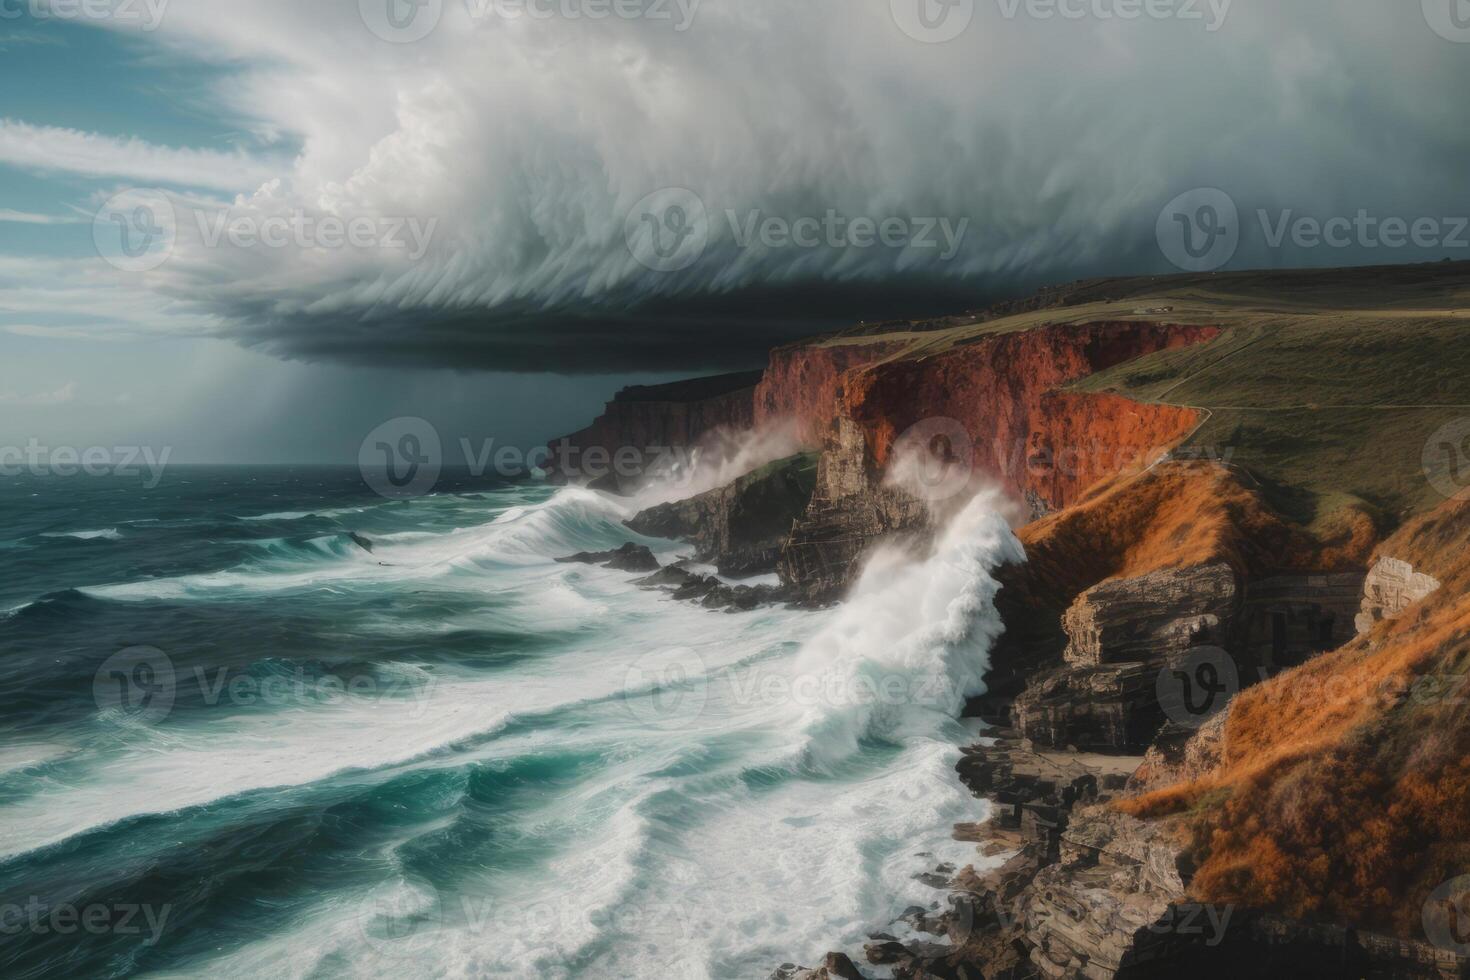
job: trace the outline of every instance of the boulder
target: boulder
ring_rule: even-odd
[[[784,584],[807,605],[820,605],[838,601],[859,574],[865,558],[883,543],[906,543],[919,550],[932,539],[932,516],[923,501],[900,489],[884,485],[881,475],[871,459],[862,429],[850,419],[839,418],[818,466],[816,486],[810,506],[792,529],[777,569]]]
[[[908,955],[906,947],[896,940],[867,943],[864,948],[866,957],[871,964],[878,965],[887,965],[896,963],[902,958]]]
[[[1392,557],[1382,557],[1369,571],[1365,582],[1361,610],[1356,619],[1356,627],[1359,634],[1369,632],[1375,624],[1383,620],[1397,618],[1412,605],[1422,600],[1440,588],[1442,583],[1427,574],[1418,572],[1408,563]]]

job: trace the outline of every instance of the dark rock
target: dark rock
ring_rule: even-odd
[[[1063,624],[1070,641],[1063,656],[1072,667],[1094,667],[1106,664],[1143,663],[1158,667],[1200,645],[1225,646],[1229,641],[1229,629],[1242,601],[1237,576],[1228,564],[1216,564],[1155,572],[1138,578],[1106,581],[1083,593],[1065,614]]]
[[[785,601],[787,595],[780,588],[772,586],[730,586],[713,577],[697,575],[681,568],[670,566],[634,583],[646,588],[660,588],[671,592],[673,598],[682,601],[698,601],[708,609],[744,612]]]
[[[820,605],[839,600],[860,572],[864,559],[883,543],[906,543],[918,549],[932,538],[931,516],[923,502],[898,488],[886,487],[870,456],[863,430],[850,419],[838,419],[818,466],[817,483],[810,507],[793,528],[777,569],[783,581],[803,604]]]
[[[679,589],[696,581],[702,581],[701,577],[697,576],[683,568],[671,565],[661,569],[652,575],[642,579],[636,580],[634,584],[644,588],[650,588]]]
[[[1167,719],[1158,696],[1159,672],[1186,659],[1197,647],[1231,647],[1244,597],[1239,580],[1231,566],[1221,563],[1160,571],[1135,578],[1109,580],[1082,593],[1061,618],[1067,641],[1061,668],[1034,675],[1012,705],[1013,726],[1025,737],[1042,746],[1108,752],[1143,753]]]
[[[892,964],[909,955],[906,947],[896,940],[887,940],[876,943],[865,944],[865,954],[869,962],[875,965],[885,965]]]
[[[702,576],[693,576],[675,591],[674,598],[685,601],[702,599],[715,590],[723,587],[719,580],[712,577]]]
[[[659,562],[647,547],[630,543],[617,551],[607,565],[611,569],[630,572],[644,572],[655,571],[660,568]]]
[[[773,572],[794,523],[807,509],[815,486],[817,466],[815,455],[802,455],[772,463],[740,478],[726,486],[685,500],[644,510],[627,523],[630,528],[647,536],[691,541],[695,546],[699,560],[715,563],[721,575],[738,578]]]
[[[704,596],[701,603],[708,608],[745,612],[782,601],[785,595],[781,589],[771,586],[728,586],[720,584]]]
[[[1142,752],[1167,719],[1157,697],[1159,667],[1139,662],[1088,667],[1065,668],[1039,675],[1016,700],[1012,709],[1016,727],[1025,737],[1044,747],[1076,746],[1086,750]]]
[[[693,450],[718,447],[725,432],[749,430],[754,427],[754,387],[761,379],[761,371],[680,381],[662,386],[638,386],[621,390],[607,406],[605,413],[584,430],[553,441],[549,446],[551,456],[546,465],[549,481],[557,485],[594,483],[613,492],[630,491],[663,472],[670,449]]]
[[[573,563],[601,565],[615,570],[633,572],[645,572],[658,571],[661,566],[648,547],[631,542],[614,551],[596,553],[586,552],[556,560],[560,563],[567,564]]]
[[[937,910],[911,906],[899,917],[898,921],[905,922],[915,931],[936,936],[943,935],[946,931],[942,916]],[[943,888],[947,885],[935,885],[930,887]]]
[[[954,951],[949,947],[943,944],[923,942],[911,942],[904,947],[909,955],[921,960],[935,960],[942,959],[950,955]]]
[[[829,952],[825,959],[823,968],[829,977],[845,980],[864,980],[863,976],[849,957],[839,952]]]

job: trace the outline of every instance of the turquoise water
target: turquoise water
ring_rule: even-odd
[[[621,523],[638,505],[583,490],[449,480],[443,493],[412,501],[385,501],[366,492],[355,470],[173,469],[152,492],[124,480],[23,477],[0,486],[0,761],[0,975],[283,977],[763,977],[784,960],[815,962],[829,949],[853,946],[908,906],[937,897],[911,876],[941,858],[972,860],[973,851],[948,840],[952,823],[984,815],[950,771],[967,733],[954,719],[966,694],[978,693],[993,625],[991,564],[1020,547],[982,500],[971,506],[936,556],[923,564],[882,558],[849,604],[829,612],[716,613],[635,587],[633,574],[554,562],[555,557],[639,540],[670,561],[685,549],[632,535]]]

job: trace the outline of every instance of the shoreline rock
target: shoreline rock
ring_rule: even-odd
[[[683,500],[646,509],[625,523],[631,529],[645,536],[687,541],[695,546],[697,560],[716,565],[720,575],[738,578],[774,572],[793,525],[807,509],[816,485],[817,455],[804,454],[773,462],[714,490]]]
[[[585,552],[555,560],[560,564],[581,564],[598,565],[619,571],[638,572],[657,571],[661,566],[649,548],[631,542],[616,550],[596,553]]]
[[[1189,893],[1189,869],[1180,844],[1164,826],[1129,817],[1111,805],[1127,791],[1133,759],[1037,750],[1012,731],[997,731],[994,744],[970,746],[955,769],[970,790],[995,802],[994,816],[984,824],[956,825],[956,839],[985,843],[989,852],[1012,855],[1002,866],[982,873],[968,865],[948,879],[952,891],[943,912],[909,909],[904,921],[946,942],[900,941],[888,934],[875,934],[863,949],[868,963],[892,968],[895,980],[993,980],[1149,978],[1237,978],[1244,975],[1302,978],[1373,977],[1394,980],[1448,980],[1470,976],[1470,960],[1429,945],[1335,926],[1304,923],[1246,908],[1199,903]]]

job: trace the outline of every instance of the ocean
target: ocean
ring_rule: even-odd
[[[953,823],[985,819],[987,805],[961,788],[952,767],[975,730],[957,720],[966,696],[981,693],[988,649],[998,631],[991,569],[1021,549],[990,499],[971,502],[925,562],[879,554],[847,603],[832,609],[718,613],[636,585],[639,575],[554,559],[639,542],[667,563],[688,554],[686,545],[639,537],[622,525],[640,503],[585,490],[445,474],[434,496],[388,501],[367,490],[357,468],[171,467],[153,490],[123,477],[20,476],[0,484],[0,977],[764,977],[787,960],[818,966],[825,951],[856,948],[906,909],[943,898],[914,877],[940,862],[975,863],[975,847],[951,840]]]

